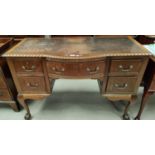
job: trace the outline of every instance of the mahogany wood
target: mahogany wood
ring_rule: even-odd
[[[115,37],[111,36],[105,37],[94,37],[86,36],[84,37],[54,37],[50,39],[38,39],[31,38],[22,40],[19,44],[6,52],[3,56],[7,58],[7,61],[9,66],[15,83],[18,91],[18,99],[20,103],[26,111],[25,119],[31,119],[31,114],[28,106],[24,100],[27,99],[38,99],[43,98],[49,96],[52,91],[53,86],[55,80],[63,78],[68,79],[94,79],[98,80],[101,95],[106,97],[111,100],[126,100],[130,102],[125,109],[123,116],[124,119],[129,119],[128,111],[129,105],[135,101],[136,96],[138,88],[140,84],[146,67],[148,62],[148,58],[150,53],[131,37]]]
[[[14,61],[15,71],[16,69],[17,74],[23,74],[21,73],[25,74],[23,73],[28,74],[35,73],[35,75],[38,73],[43,73],[43,69],[42,67],[41,60],[35,59],[29,60],[31,59],[24,59],[26,58],[22,59],[18,60],[18,59]]]
[[[26,76],[22,76],[24,77],[18,77],[19,83],[21,87],[22,92],[30,92],[28,93],[33,92],[31,93],[35,92],[33,93],[45,92],[46,88],[45,90],[45,81],[44,77],[34,77],[30,76],[32,77]]]
[[[68,63],[64,62],[58,62],[50,61],[46,63],[47,65],[47,69],[50,77],[51,76],[52,77],[54,73],[54,75],[69,76],[74,76],[78,77],[79,76],[84,77],[91,76],[96,75],[94,76],[98,75],[103,77],[104,75],[105,66],[104,61],[100,61],[94,62],[92,63],[91,61],[87,62],[80,62],[82,63],[76,62],[72,62]]]
[[[122,94],[131,93],[135,92],[136,94],[135,89],[136,85],[134,84],[137,82],[137,78],[135,77],[109,77],[107,89],[107,93],[116,93],[116,94],[120,93]]]
[[[125,60],[113,60],[111,63],[110,72],[108,73],[112,76],[113,75],[121,74],[122,75],[126,75],[127,73],[131,75],[138,75],[141,70],[142,66],[142,63],[145,61],[142,59],[136,59],[132,60],[126,59],[128,60],[123,59]]]

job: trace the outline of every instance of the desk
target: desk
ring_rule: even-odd
[[[129,119],[128,111],[129,105],[135,101],[137,93],[138,88],[142,79],[144,72],[148,62],[148,57],[150,53],[131,37],[123,38],[110,37],[106,38],[86,37],[64,37],[62,38],[58,38],[46,39],[42,38],[38,39],[25,39],[16,46],[2,55],[6,57],[9,66],[15,83],[18,91],[18,100],[21,105],[25,108],[26,112],[25,119],[31,119],[31,114],[28,106],[25,102],[25,99],[41,99],[51,95],[53,86],[56,79],[94,79],[98,80],[101,95],[107,97],[110,101],[123,100],[129,101],[124,111],[123,119]]]

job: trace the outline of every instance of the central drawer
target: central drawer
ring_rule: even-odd
[[[20,85],[22,91],[29,92],[45,92],[46,88],[45,90],[45,82],[44,77],[30,77],[26,76],[28,77],[18,77],[18,78]]]
[[[126,93],[134,93],[136,88],[137,82],[137,78],[135,77],[109,77],[107,88],[107,92],[110,93],[116,93],[118,94],[123,93],[121,94]]]
[[[47,68],[48,72],[48,74],[58,75],[67,76],[90,76],[99,75],[103,76],[104,75],[105,65],[104,61],[94,62],[67,62],[69,63],[63,62],[54,62],[50,61],[46,63]]]

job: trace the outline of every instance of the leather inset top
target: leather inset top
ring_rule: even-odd
[[[129,37],[127,38],[104,38],[84,37],[80,37],[76,38],[70,37],[72,38],[53,38],[49,39],[41,38],[37,39],[31,38],[25,39],[13,48],[5,53],[5,54],[2,55],[5,57],[47,57],[63,59],[78,59],[93,58],[97,58],[111,56],[130,56],[151,55],[151,54],[148,50],[144,48],[137,42],[133,39]]]

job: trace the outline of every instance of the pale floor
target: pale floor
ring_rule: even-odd
[[[28,101],[29,106],[34,120],[120,120],[125,106],[126,102],[116,102],[113,104],[101,96],[100,97],[99,91],[98,84],[96,80],[57,80],[54,86],[53,94],[46,99],[38,101]],[[24,118],[25,110],[21,109],[21,112],[14,112],[9,106],[4,104],[0,104],[0,120],[23,120]],[[155,105],[154,103],[155,97],[154,95],[150,97],[149,102],[146,106],[141,119],[146,120],[155,120]],[[130,106],[129,113],[132,120],[136,114],[139,108],[142,94],[143,88],[140,88],[138,94],[138,99],[136,104]]]

